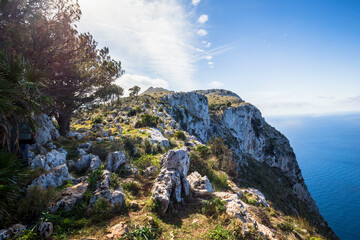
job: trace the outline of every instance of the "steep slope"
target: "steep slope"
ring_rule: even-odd
[[[287,138],[274,128],[269,125],[262,116],[259,110],[254,106],[245,102],[235,94],[225,90],[202,90],[186,93],[173,93],[163,97],[163,101],[170,106],[167,110],[174,119],[179,122],[182,129],[198,137],[198,139],[204,143],[212,137],[220,137],[224,139],[235,155],[239,174],[238,183],[257,187],[267,195],[271,201],[275,203],[278,208],[290,214],[306,216],[315,225],[324,232],[328,232],[329,228],[326,222],[322,217],[315,202],[312,198],[303,179],[301,172],[294,153]],[[221,108],[216,110],[209,110],[207,97],[211,97],[213,102],[216,95],[220,100]],[[224,98],[238,98],[236,105],[224,103]],[[266,175],[256,174],[260,172]],[[263,182],[261,178],[265,178]]]

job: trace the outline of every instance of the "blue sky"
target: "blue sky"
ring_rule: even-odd
[[[120,0],[79,0],[84,15],[79,24],[79,31],[90,31],[98,41],[100,46],[109,46],[112,56],[122,61],[126,74],[116,82],[126,88],[138,83],[144,90],[150,86],[162,86],[176,91],[197,89],[222,88],[234,91],[247,101],[257,106],[265,116],[310,114],[315,115],[354,112],[360,112],[360,1],[332,0],[221,0]]]

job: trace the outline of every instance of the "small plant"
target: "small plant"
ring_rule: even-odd
[[[284,221],[279,223],[276,226],[280,229],[285,232],[288,232],[289,233],[294,231],[295,227],[292,223]]]
[[[137,167],[141,173],[148,167],[152,166],[159,167],[159,160],[156,156],[149,154],[144,154],[134,162],[135,167]]]
[[[112,207],[109,201],[110,200],[108,200],[104,198],[99,198],[101,199],[98,199],[93,208],[91,211],[91,218],[93,222],[97,222],[108,219],[112,216],[112,210],[111,212]]]
[[[98,117],[94,117],[92,120],[92,123],[95,124],[99,124],[103,122],[104,118],[103,116],[96,116]]]
[[[143,114],[139,117],[142,118],[135,123],[135,128],[148,127],[156,127],[158,123],[162,122],[161,121],[160,118],[154,115],[147,114]]]
[[[250,205],[258,206],[258,202],[253,198],[248,198],[247,201],[247,203],[252,204]]]
[[[126,240],[154,240],[158,238],[159,233],[157,228],[150,226],[135,226],[135,229],[131,232],[128,233],[124,235],[121,239]]]
[[[232,235],[230,230],[224,229],[223,226],[219,225],[215,227],[217,228],[210,231],[207,237],[208,239],[217,240],[223,240],[232,239]]]
[[[138,195],[141,188],[140,187],[139,183],[134,181],[130,181],[132,182],[129,182],[122,184],[122,186],[124,190],[129,192],[133,195]]]
[[[203,145],[199,145],[198,147],[197,145],[196,151],[199,152],[200,156],[205,159],[207,159],[211,154],[211,149],[207,146]]]
[[[174,135],[174,137],[180,140],[186,141],[185,140],[187,139],[185,133],[182,131],[177,131]]]
[[[218,214],[224,212],[226,209],[225,204],[227,203],[224,201],[222,201],[220,197],[215,197],[210,200],[204,200],[203,202],[202,213],[208,216],[216,217]]]
[[[160,107],[158,110],[158,112],[163,112],[164,108],[163,110],[163,107]]]
[[[127,114],[128,117],[131,117],[136,115],[137,113],[138,112],[134,109],[131,109]]]

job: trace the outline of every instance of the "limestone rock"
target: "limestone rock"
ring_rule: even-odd
[[[177,150],[171,150],[164,154],[161,159],[160,162],[161,167],[167,169],[173,169],[180,173],[182,177],[186,178],[187,174],[190,164],[190,159],[186,146],[182,148]]]
[[[150,133],[151,139],[150,137],[150,142],[154,144],[155,143],[161,144],[160,145],[160,146],[165,147],[169,147],[170,145],[169,140],[163,136],[159,129],[155,128],[151,128],[150,130],[146,130]]]
[[[75,138],[79,140],[83,139],[86,135],[88,133],[81,133],[77,131],[71,131],[69,132],[65,135],[69,138]]]
[[[3,229],[1,230],[0,231],[0,240],[10,239],[8,238],[10,238],[10,234],[8,230],[7,229]]]
[[[201,177],[201,175],[197,172],[196,171],[187,176],[187,179],[190,185],[190,189],[194,196],[195,197],[203,197],[210,196],[214,191],[214,190],[207,176]]]
[[[224,201],[226,202],[226,212],[229,216],[234,217],[238,219],[240,219],[243,224],[242,230],[244,234],[245,233],[249,230],[248,229],[249,224],[253,225],[261,235],[265,236],[270,239],[275,239],[274,233],[267,227],[257,222],[248,210],[247,208],[248,208],[246,204],[242,201],[240,199],[237,194],[233,193],[223,192],[215,192],[214,194],[218,197],[219,197]]]
[[[175,150],[171,150],[164,154],[160,162],[162,169],[155,182],[153,190],[153,199],[160,203],[161,211],[165,213],[169,205],[172,202],[183,202],[182,195],[183,192],[185,196],[189,196],[189,192],[190,186],[186,178],[187,173],[189,168],[190,160],[188,153],[186,148]]]
[[[93,154],[86,154],[88,155],[83,155],[76,163],[76,169],[79,171],[93,171],[101,166],[101,161],[98,156],[97,156]]]
[[[98,199],[103,198],[104,198],[108,199],[110,203],[114,205],[115,204],[123,205],[125,201],[125,197],[123,193],[121,188],[119,188],[113,191],[110,188],[110,183],[111,179],[110,176],[110,172],[106,170],[104,170],[102,176],[100,180],[97,184],[96,189],[93,194],[93,195],[90,200],[90,205],[94,205]]]
[[[23,231],[25,231],[27,227],[26,225],[19,224],[15,224],[11,226],[8,230],[11,234],[12,235],[16,236],[20,235]]]
[[[88,188],[88,183],[87,181],[83,181],[76,185],[65,189],[66,190],[63,190],[59,199],[49,207],[50,211],[54,213],[55,212],[60,209],[62,209],[66,211],[70,211],[79,200],[81,199]]]
[[[182,129],[186,131],[190,134],[196,136],[200,141],[205,142],[208,140],[208,132],[210,124],[210,120],[208,108],[208,101],[206,97],[195,92],[189,92],[187,93],[174,93],[163,97],[164,102],[170,105],[170,108],[167,109],[167,112],[178,122]]]
[[[36,131],[35,141],[40,145],[43,145],[49,142],[49,141],[59,139],[60,135],[58,131],[55,127],[49,116],[45,114],[41,114],[43,115],[35,116],[34,119],[37,123],[39,127]]]
[[[73,179],[73,177],[69,174],[67,165],[63,164],[52,169],[48,172],[40,176],[33,181],[31,185],[32,186],[38,185],[43,187],[44,188],[61,186],[62,185],[64,181]]]
[[[252,188],[249,188],[241,190],[244,194],[249,193],[251,193],[254,197],[255,195],[255,200],[259,203],[257,204],[261,204],[266,207],[270,207],[269,206],[263,193],[256,189]]]
[[[121,239],[121,237],[125,234],[129,232],[127,225],[123,222],[121,222],[113,226],[108,230],[108,234],[106,236],[107,239]]]
[[[52,235],[54,230],[53,225],[51,222],[41,222],[38,227],[38,232],[39,230],[40,237],[47,239]]]
[[[115,172],[118,168],[126,162],[127,162],[127,159],[125,153],[121,151],[115,151],[117,152],[112,152],[108,154],[107,159],[106,157],[105,169],[111,172]]]
[[[49,170],[61,165],[66,164],[66,154],[62,152],[60,152],[56,150],[52,150],[52,151],[48,153],[44,156],[45,155],[37,155],[31,162],[31,167],[34,168],[39,168],[39,167],[43,168],[48,171],[50,171]]]
[[[143,173],[144,176],[150,176],[154,174],[156,172],[156,168],[153,166],[149,166],[151,167],[146,168]]]

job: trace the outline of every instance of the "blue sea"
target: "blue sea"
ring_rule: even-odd
[[[321,213],[330,226],[341,239],[346,240],[360,240],[360,114],[355,114],[351,115],[345,115],[314,117],[281,117],[265,118],[269,123],[283,133],[290,141],[296,155],[306,183],[312,196],[318,204]]]

